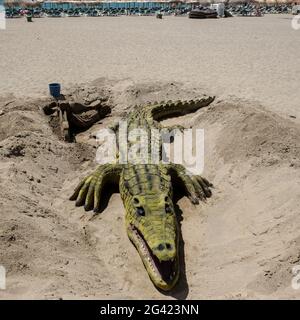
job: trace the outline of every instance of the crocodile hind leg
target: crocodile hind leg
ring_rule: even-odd
[[[110,182],[118,182],[122,168],[122,166],[118,164],[106,164],[102,165],[99,165],[97,169],[90,175],[85,178],[79,183],[74,192],[70,198],[70,200],[76,200],[76,206],[80,206],[84,205],[86,211],[93,209],[95,212],[99,212],[100,208],[101,198],[101,194],[105,183]]]
[[[198,204],[200,199],[202,201],[211,196],[212,193],[210,189],[213,185],[204,178],[199,175],[191,175],[187,174],[185,167],[181,165],[177,164],[170,164],[168,167],[168,171],[173,178],[177,178],[184,186],[188,197],[193,204]]]

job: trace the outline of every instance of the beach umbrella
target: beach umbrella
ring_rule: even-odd
[[[179,7],[181,4],[185,2],[186,1],[174,0],[169,0],[171,1],[167,1],[169,5],[173,8]]]
[[[35,1],[25,0],[27,1],[22,1],[21,4],[22,7],[29,7],[33,8],[36,7],[40,7],[43,1]]]
[[[21,7],[22,1],[12,0],[5,0],[4,3],[5,7],[10,8],[12,8]]]

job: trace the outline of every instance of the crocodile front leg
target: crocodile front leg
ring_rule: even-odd
[[[213,185],[204,178],[199,175],[190,176],[192,175],[187,174],[185,167],[181,165],[177,164],[170,164],[168,167],[168,171],[171,176],[178,179],[182,183],[185,188],[188,197],[193,204],[198,204],[200,199],[202,201],[211,196],[212,193],[210,189]]]
[[[70,199],[71,200],[76,200],[76,206],[84,205],[86,211],[93,209],[95,212],[99,212],[100,208],[101,195],[104,185],[108,182],[118,182],[122,168],[122,165],[116,164],[105,164],[103,165],[99,165],[97,169],[90,175],[85,178],[79,183]]]

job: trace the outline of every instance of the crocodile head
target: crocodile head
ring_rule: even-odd
[[[146,194],[133,196],[127,204],[129,208],[126,218],[127,224],[127,232],[129,237],[137,249],[147,271],[151,279],[155,286],[165,291],[171,290],[175,285],[179,277],[178,240],[178,228],[172,200],[168,194],[156,194]]]

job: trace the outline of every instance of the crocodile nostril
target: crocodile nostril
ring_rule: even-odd
[[[157,246],[158,250],[162,251],[163,249],[164,251],[164,245],[163,244],[159,244],[158,248]]]
[[[172,249],[172,245],[168,243],[167,242],[166,247],[169,251],[170,250]]]
[[[167,249],[168,250],[172,250],[173,248],[172,244],[168,243],[161,243],[157,246],[157,250],[162,251]]]

